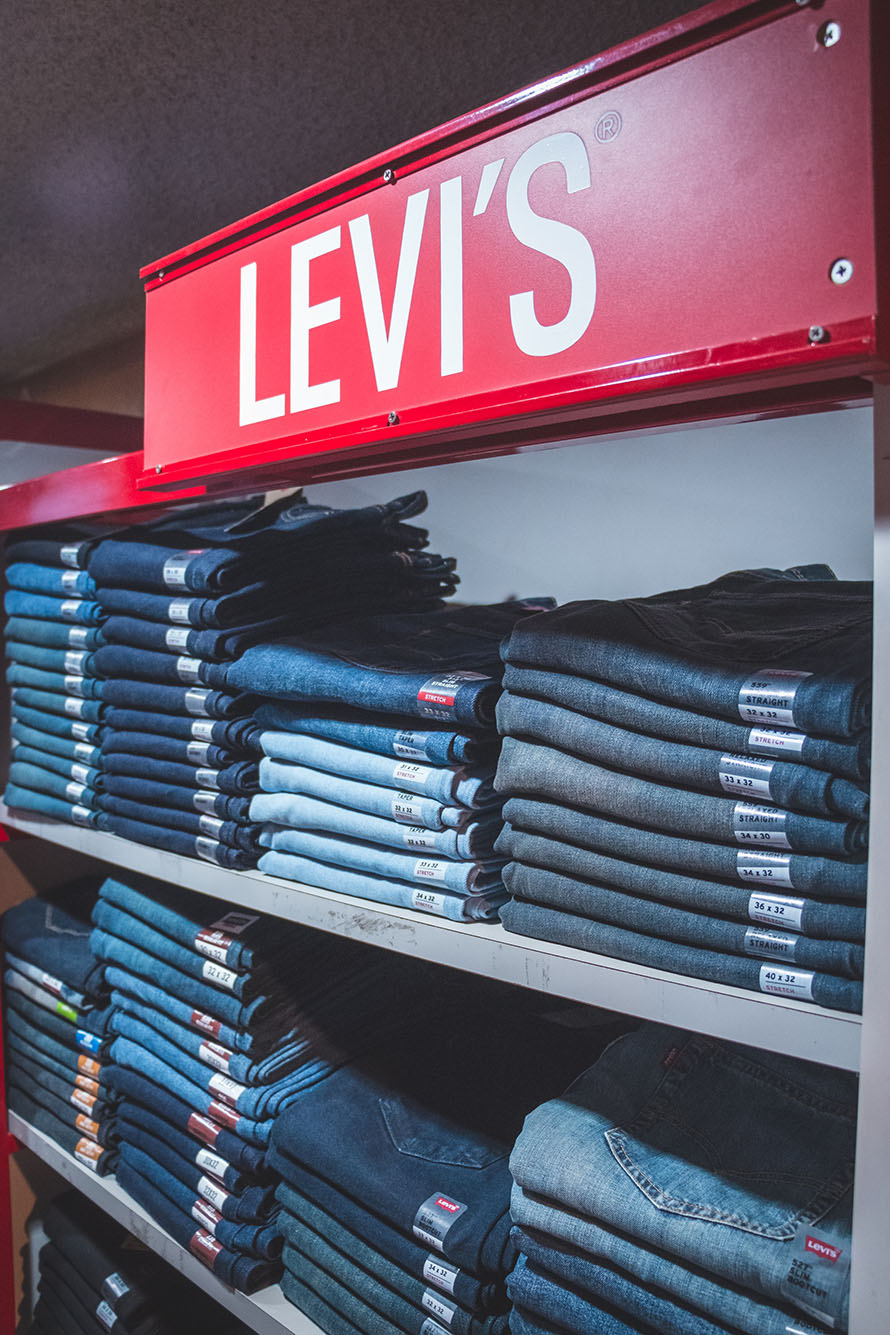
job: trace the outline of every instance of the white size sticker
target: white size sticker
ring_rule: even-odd
[[[760,760],[745,756],[725,754],[720,759],[718,770],[719,782],[725,791],[747,797],[762,797],[772,801],[770,778],[774,766],[773,762]]]
[[[737,842],[741,843],[790,849],[791,845],[786,832],[788,813],[761,805],[745,803],[736,803],[733,810],[733,831]]]
[[[413,907],[418,910],[432,913],[441,916],[447,916],[445,910],[446,896],[440,893],[424,889],[414,889],[411,898]]]
[[[74,717],[81,718],[83,717],[85,702],[84,700],[68,696],[64,702],[64,709],[66,714]]]
[[[419,788],[423,788],[433,772],[430,767],[419,765],[405,761],[401,761],[393,767],[392,780],[399,785],[413,785]]]
[[[218,794],[211,791],[197,790],[192,797],[192,803],[196,810],[209,814],[215,814],[217,808]]]
[[[229,1194],[225,1189],[205,1176],[201,1176],[197,1185],[198,1194],[211,1203],[220,1213]]]
[[[423,1322],[420,1328],[419,1335],[447,1335],[447,1329],[432,1317],[428,1317]]]
[[[766,993],[804,1000],[812,1001],[814,976],[813,972],[779,968],[768,964],[762,966],[760,972],[760,990]]]
[[[213,738],[213,734],[214,722],[205,720],[195,720],[190,724],[190,729],[192,738],[205,742],[211,742]]]
[[[82,742],[76,742],[74,749],[74,754],[77,759],[83,761],[94,761],[98,754],[99,748],[90,743]]]
[[[199,1058],[207,1064],[224,1073],[228,1074],[232,1053],[220,1045],[210,1042],[205,1042],[199,1045]]]
[[[116,1272],[112,1272],[102,1281],[101,1288],[102,1293],[112,1302],[116,1301],[130,1292],[130,1285],[121,1275]]]
[[[428,1289],[422,1294],[421,1305],[424,1310],[429,1312],[446,1326],[450,1327],[458,1310],[457,1305],[443,1297],[440,1293]]]
[[[784,896],[759,894],[754,891],[749,898],[748,915],[752,921],[773,925],[780,925],[799,932],[802,926],[802,916],[805,904],[803,899]]]
[[[64,619],[69,620],[77,619],[83,600],[79,599],[67,599],[60,602],[59,608],[60,614]]]
[[[89,826],[93,824],[93,812],[89,809],[80,805],[72,805],[70,812],[71,819],[74,824],[82,826]]]
[[[43,972],[41,975],[40,981],[43,988],[49,991],[56,996],[61,996],[64,988],[63,982],[50,974]]]
[[[223,1074],[213,1074],[208,1083],[208,1089],[230,1105],[235,1106],[239,1097],[244,1094],[246,1087]]]
[[[195,600],[191,599],[177,599],[170,602],[167,609],[167,618],[170,622],[185,625],[190,625],[190,610],[192,605]]]
[[[425,745],[428,734],[421,732],[415,732],[408,730],[403,730],[396,733],[392,743],[392,749],[395,755],[406,760],[424,760],[428,759]]]
[[[78,591],[78,583],[81,573],[79,569],[68,569],[61,572],[61,585],[64,592],[70,593]]]
[[[421,858],[415,861],[413,872],[414,879],[440,883],[445,883],[449,864],[443,860]]]
[[[84,662],[87,656],[85,651],[70,650],[65,652],[64,661],[64,673],[71,674],[82,676],[84,672]]]
[[[195,841],[195,851],[197,856],[202,858],[217,865],[221,865],[219,859],[219,854],[221,846],[219,842],[207,836],[198,836]]]
[[[780,958],[794,961],[799,937],[763,928],[750,928],[746,930],[744,947],[747,954],[763,957]]]
[[[455,671],[427,680],[417,693],[417,700],[421,716],[448,720],[453,717],[455,710],[455,701],[461,685],[467,682],[490,680],[486,674],[468,671]]]
[[[63,676],[64,691],[71,696],[84,697],[85,691],[85,678],[79,674],[71,674]]]
[[[172,589],[184,589],[188,587],[187,578],[187,572],[194,558],[204,553],[208,549],[193,549],[178,553],[166,559],[162,569],[162,575],[165,586]]]
[[[807,672],[779,669],[762,669],[746,680],[739,691],[738,707],[741,718],[748,723],[762,723],[779,727],[786,726],[795,727],[794,704],[801,682],[813,674]]]
[[[186,756],[188,761],[196,766],[205,765],[207,762],[210,743],[205,741],[192,740],[187,743],[186,750]]]
[[[72,782],[66,784],[65,791],[67,799],[74,804],[79,804],[82,797],[87,790],[86,785],[82,782]]]
[[[80,552],[86,544],[85,540],[68,544],[63,544],[60,549],[60,560],[63,565],[70,567],[79,568],[80,556]]]
[[[432,849],[437,848],[437,834],[423,826],[409,826],[402,832],[403,843],[409,848]]]
[[[191,684],[199,682],[200,678],[202,659],[186,656],[179,656],[176,661],[176,671],[180,681]]]
[[[72,626],[68,631],[68,642],[72,647],[79,648],[86,648],[89,632],[89,628],[84,626]]]
[[[71,767],[70,773],[73,780],[80,784],[85,786],[89,780],[90,776],[90,768],[83,765],[75,763]]]
[[[207,1148],[202,1147],[196,1153],[194,1163],[203,1170],[222,1180],[230,1165],[227,1161]]]
[[[200,784],[203,789],[219,789],[219,770],[208,768],[197,768],[195,775],[195,781]]]
[[[456,1268],[430,1254],[424,1261],[422,1274],[425,1281],[450,1294],[454,1293],[455,1284],[460,1271]]]
[[[223,821],[216,817],[205,813],[199,816],[199,828],[202,834],[206,835],[218,842],[222,831]],[[221,956],[215,957],[225,959],[225,950]]]
[[[801,755],[807,737],[802,733],[779,729],[754,727],[749,731],[747,742],[747,749],[757,754],[770,754]]]
[[[791,858],[789,854],[782,854],[763,851],[739,851],[736,856],[736,870],[740,880],[763,882],[790,888],[794,888],[791,876]]]
[[[165,634],[165,644],[168,649],[172,650],[187,649],[190,632],[190,628],[179,626],[171,626],[166,629]]]
[[[184,702],[187,712],[194,715],[202,715],[207,716],[209,712],[207,704],[210,693],[209,689],[192,687],[185,692]]]
[[[422,820],[424,811],[424,799],[413,796],[409,793],[399,792],[394,795],[391,804],[391,811],[393,818],[400,823],[415,824]]]
[[[192,1206],[191,1211],[192,1218],[212,1235],[215,1235],[216,1226],[222,1218],[211,1204],[202,1198],[197,1198]]]
[[[115,1312],[108,1302],[103,1300],[97,1307],[95,1314],[100,1323],[107,1329],[110,1330],[117,1320],[117,1316]]]
[[[82,723],[76,722],[72,724],[70,729],[72,737],[85,739],[89,737],[91,733],[91,725],[88,723]]]
[[[202,977],[228,990],[233,990],[238,981],[239,975],[235,972],[224,967],[215,960],[207,959],[202,964]]]

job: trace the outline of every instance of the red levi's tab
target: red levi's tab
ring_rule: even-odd
[[[197,1113],[192,1113],[188,1120],[187,1127],[189,1132],[195,1137],[210,1146],[215,1146],[219,1133],[223,1128],[209,1118]]]
[[[821,1259],[834,1264],[838,1261],[843,1253],[843,1250],[810,1235],[806,1236],[806,1251],[816,1255]]]
[[[216,1039],[219,1035],[221,1027],[221,1022],[213,1017],[199,1011],[193,1010],[191,1014],[190,1021],[191,1027],[212,1035]]]
[[[219,1122],[225,1127],[229,1129],[236,1130],[241,1115],[233,1108],[227,1106],[215,1100],[212,1100],[208,1112],[213,1119]]]
[[[212,1271],[216,1260],[223,1249],[222,1245],[203,1229],[198,1229],[192,1236],[189,1243],[189,1250]]]

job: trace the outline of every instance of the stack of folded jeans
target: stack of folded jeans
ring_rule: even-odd
[[[282,1242],[273,1223],[276,1207],[265,1154],[275,1117],[371,1043],[395,1040],[405,1026],[419,1024],[417,1009],[406,998],[430,991],[432,966],[239,910],[210,899],[150,883],[107,879],[93,912],[93,948],[104,962],[112,996],[110,1084],[119,1098],[120,1163],[116,1172],[121,1185],[171,1233],[227,1283],[249,1292],[275,1279]]]
[[[6,550],[6,609],[5,650],[9,662],[6,675],[12,694],[11,745],[13,752],[5,798],[9,806],[27,809],[79,824],[95,825],[101,778],[101,752],[98,744],[103,688],[94,653],[104,643],[101,627],[103,616],[93,580],[85,567],[89,554],[100,534],[59,527],[9,543]]]
[[[100,1176],[112,1171],[117,1157],[116,1099],[108,1081],[108,1054],[111,1042],[108,997],[103,968],[90,949],[90,910],[96,896],[96,881],[74,882],[44,897],[29,899],[7,910],[0,924],[5,951],[4,996],[6,1085],[8,1106]]]
[[[532,994],[521,995],[469,978],[435,1039],[433,1059],[430,1054],[431,1029],[410,1044],[341,1070],[276,1119],[269,1160],[282,1177],[278,1225],[284,1239],[282,1292],[327,1333],[400,1331],[403,1335],[440,1335],[442,1329],[464,1335],[501,1335],[508,1330],[504,1281],[513,1260],[509,1214],[509,1148],[538,1091],[558,1089],[564,1075],[575,1072],[615,1034],[615,1026],[599,1012],[569,1005],[557,1009]]]
[[[102,749],[107,791],[101,802],[103,828],[134,840],[242,870],[257,863],[257,828],[248,821],[248,799],[257,786],[257,755],[251,748],[250,691],[210,688],[211,669],[220,669],[256,641],[370,606],[435,606],[455,588],[454,561],[419,550],[427,540],[426,532],[403,522],[426,507],[423,492],[384,505],[339,512],[291,496],[264,507],[251,503],[205,507],[127,530],[99,543],[89,556],[89,572],[110,615],[103,630],[107,643],[94,657],[105,678],[104,697],[109,707]]]
[[[32,1314],[31,1335],[91,1335],[104,1329],[118,1335],[188,1335],[211,1329],[221,1335],[246,1335],[247,1328],[221,1308],[83,1196],[70,1191],[38,1210],[46,1240],[38,1255],[38,1301]]]
[[[504,926],[513,931],[657,968],[851,1011],[861,1011],[866,872],[871,651],[871,585],[810,577],[804,572],[737,572],[709,585],[634,601],[576,603],[518,624],[504,650],[506,691],[497,707],[500,730],[506,735],[496,782],[507,803],[499,851],[510,860],[503,877],[514,899],[503,909]]]
[[[550,599],[356,618],[295,638],[255,645],[231,665],[214,669],[214,685],[274,697],[257,709],[260,793],[251,802],[250,817],[263,825],[261,871],[365,899],[426,911],[457,920],[494,918],[504,898],[500,859],[493,850],[501,825],[500,801],[492,787],[497,750],[493,708],[500,690],[500,641],[520,619],[553,604]]]
[[[620,1039],[560,1097],[532,1111],[512,1152],[514,1242],[522,1255],[509,1281],[512,1335],[657,1332],[661,1335],[725,1335],[726,1331],[768,1335],[847,1329],[848,1317],[856,1089],[854,1075],[652,1024]]]

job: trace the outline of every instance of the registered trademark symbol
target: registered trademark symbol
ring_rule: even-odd
[[[604,144],[613,141],[619,133],[622,127],[622,119],[619,111],[606,111],[597,121],[594,133],[597,141]]]

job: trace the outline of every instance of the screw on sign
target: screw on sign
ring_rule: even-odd
[[[818,34],[818,40],[821,45],[826,48],[832,47],[840,40],[841,34],[841,25],[835,21],[827,21],[820,28]]]
[[[844,256],[835,260],[832,264],[829,273],[831,281],[836,285],[843,285],[850,281],[853,275],[854,267],[851,261]]]

